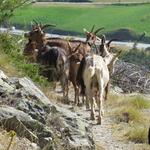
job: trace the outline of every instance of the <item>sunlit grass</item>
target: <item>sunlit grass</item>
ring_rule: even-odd
[[[22,45],[20,45],[17,43],[18,39],[17,37],[14,37],[6,33],[7,34],[1,34],[0,37],[0,59],[1,57],[0,64],[1,68],[7,73],[11,75],[14,74],[18,75],[27,76],[31,78],[34,82],[36,82],[42,86],[48,86],[49,84],[46,78],[41,75],[40,74],[40,67],[37,65],[29,63],[28,62],[25,58],[22,53],[22,48],[21,50]],[[19,38],[21,38],[20,36]]]
[[[110,92],[108,101],[106,101],[106,106],[110,108],[111,106],[111,110],[109,113],[110,116],[114,118],[115,122],[113,126],[112,127],[115,133],[114,133],[116,138],[134,142],[135,143],[142,143],[140,146],[139,150],[148,150],[148,145],[146,145],[147,141],[148,130],[150,123],[149,110],[150,106],[150,102],[147,97],[146,99],[144,96],[138,95],[133,96],[122,95],[114,93],[111,93]],[[136,150],[138,146],[135,146]]]
[[[23,9],[17,10],[13,18],[12,17],[12,22],[15,23],[24,25],[28,24],[29,25],[33,19],[36,19],[44,23],[52,23],[57,25],[57,28],[69,31],[75,31],[81,33],[83,33],[83,28],[91,29],[94,23],[98,29],[98,27],[105,27],[105,31],[103,32],[106,32],[114,30],[121,28],[126,28],[131,29],[140,34],[144,31],[149,35],[150,35],[150,27],[149,29],[150,20],[149,9],[150,5],[146,4],[148,5],[128,6],[105,6],[98,8],[100,7],[95,6],[95,8],[91,7],[92,8],[81,7],[75,6],[77,7],[66,6],[68,5],[62,6],[54,6],[52,5],[48,7],[41,6],[35,7],[37,6],[33,6],[27,7]]]
[[[131,126],[128,132],[125,136],[131,141],[137,143],[147,143],[148,132],[148,128],[144,126],[134,125],[136,126]]]

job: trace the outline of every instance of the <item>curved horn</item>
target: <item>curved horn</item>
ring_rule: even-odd
[[[105,35],[102,35],[101,41],[103,45],[105,43],[106,39]]]
[[[68,39],[67,43],[69,48],[70,54],[72,49],[71,47],[71,45]]]
[[[113,41],[118,41],[118,39],[111,39],[107,44],[108,47],[110,47],[110,43]]]
[[[93,32],[95,27],[95,26],[94,24],[90,32]]]
[[[38,24],[38,23],[34,18],[33,21],[37,26]]]
[[[78,49],[80,47],[81,43],[75,48],[74,49],[72,53],[75,53]]]
[[[98,28],[94,33],[95,35],[101,30],[105,29],[103,26],[102,28]]]
[[[82,44],[80,43],[75,49],[72,53],[71,51],[71,54],[67,57],[70,58],[74,55],[76,54],[76,52],[80,46]],[[70,44],[69,41],[68,44]]]
[[[47,25],[43,25],[42,28],[43,29],[49,27],[55,27],[57,25],[49,24],[45,24]]]

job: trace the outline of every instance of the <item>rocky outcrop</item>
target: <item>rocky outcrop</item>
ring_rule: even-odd
[[[9,78],[0,70],[0,125],[8,131],[13,130],[17,133],[17,135],[21,137],[25,137],[32,142],[37,143],[42,149],[46,150],[50,150],[57,149],[55,150],[63,149],[68,150],[66,149],[73,150],[91,150],[95,149],[88,123],[73,112],[68,109],[60,107],[52,103],[34,83],[28,78]]]

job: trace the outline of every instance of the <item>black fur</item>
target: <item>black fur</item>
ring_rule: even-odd
[[[77,83],[81,88],[81,93],[79,94],[85,95],[85,87],[86,89],[83,78],[83,73],[85,65],[86,61],[85,63],[85,58],[83,58],[80,63],[79,69],[78,70],[76,79]]]
[[[40,55],[39,53],[39,60],[40,58],[39,62],[40,61],[42,65],[47,65],[53,67],[55,67],[57,70],[57,61],[59,54],[59,52],[57,48],[55,47],[49,48],[51,47],[47,47],[43,50],[45,50],[43,53],[42,51]]]

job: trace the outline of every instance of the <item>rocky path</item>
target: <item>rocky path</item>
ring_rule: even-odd
[[[134,145],[131,143],[124,143],[123,141],[119,140],[116,139],[114,135],[115,129],[112,128],[112,127],[114,123],[112,119],[107,115],[109,112],[110,111],[109,108],[105,109],[105,116],[104,116],[102,121],[102,125],[96,125],[96,121],[92,121],[88,118],[90,118],[90,111],[87,111],[83,105],[83,107],[79,107],[71,105],[72,106],[65,105],[61,103],[57,104],[67,109],[73,110],[72,111],[77,113],[77,115],[81,117],[87,122],[90,124],[92,133],[93,134],[93,138],[96,145],[96,150],[134,150]],[[69,94],[69,99],[72,100],[73,100],[74,96],[74,92],[73,89],[70,89]],[[57,87],[55,93],[57,96],[61,96],[63,95],[59,92],[57,91],[60,91],[60,87]]]

